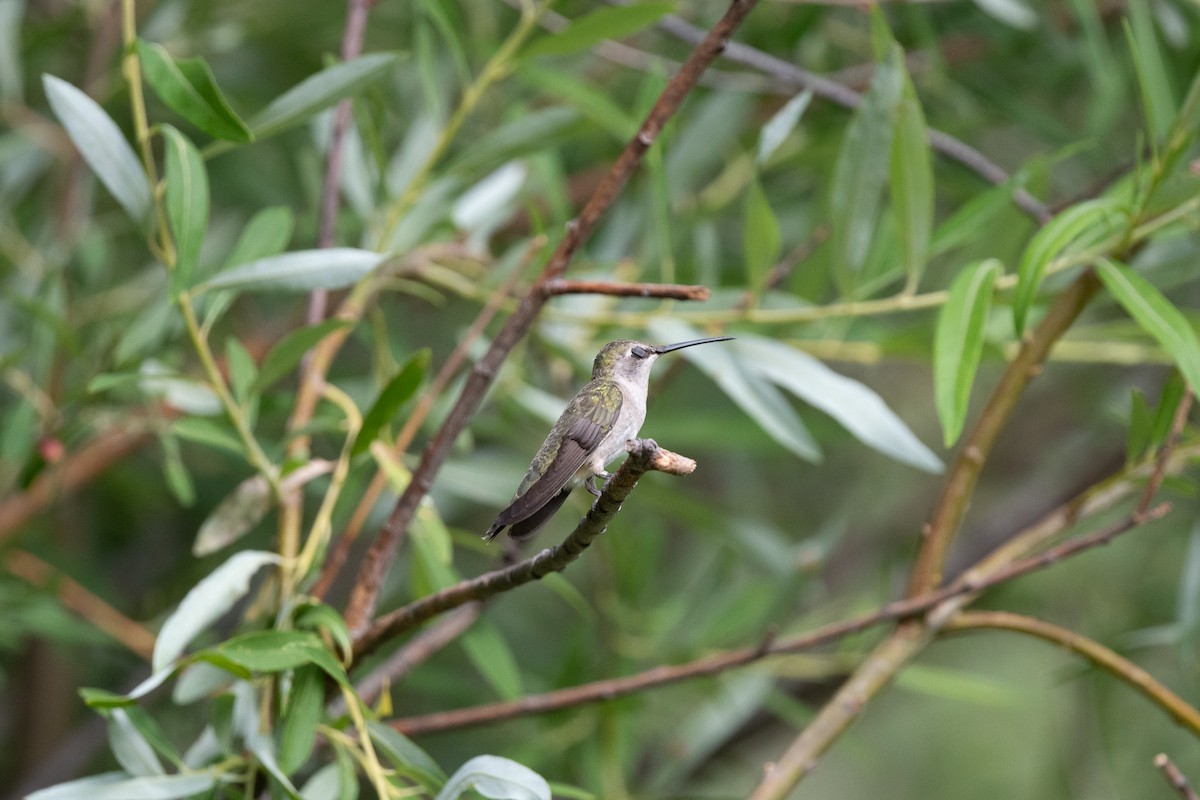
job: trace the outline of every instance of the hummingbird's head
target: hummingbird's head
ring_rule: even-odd
[[[634,340],[617,340],[609,343],[602,348],[594,360],[592,375],[593,380],[600,378],[620,378],[637,381],[647,381],[652,365],[660,355],[683,348],[706,343],[730,340],[735,337],[710,337],[666,345],[654,345]]]

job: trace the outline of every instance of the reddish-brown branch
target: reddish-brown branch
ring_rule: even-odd
[[[150,661],[153,652],[155,637],[145,627],[124,615],[108,603],[44,561],[27,552],[19,550],[11,550],[3,556],[3,566],[10,573],[37,587],[52,591],[63,606],[77,614],[145,660]]]
[[[689,301],[703,301],[709,299],[711,293],[707,287],[699,285],[640,283],[565,279],[559,278],[546,282],[543,286],[543,291],[549,296],[569,294],[597,294],[624,297],[662,298]]]
[[[11,495],[0,502],[0,543],[12,536],[34,515],[52,503],[55,498],[71,492],[92,480],[118,461],[152,441],[153,437],[143,430],[130,427],[117,427],[101,433],[77,450],[67,455],[59,465],[45,470],[22,492]]]
[[[1166,503],[1138,515],[1132,515],[1097,532],[1069,541],[1043,554],[1022,560],[982,578],[969,571],[946,587],[919,597],[893,601],[872,612],[790,637],[769,636],[757,646],[706,657],[680,665],[658,667],[623,678],[598,681],[540,695],[527,696],[518,700],[400,719],[390,723],[400,732],[411,735],[495,722],[595,702],[600,702],[698,677],[713,675],[769,657],[809,650],[884,623],[915,616],[936,608],[951,599],[977,595],[984,590],[1047,567],[1085,550],[1106,544],[1119,535],[1165,515],[1170,509]]]
[[[711,62],[724,50],[728,39],[756,4],[757,0],[734,0],[725,14],[672,77],[641,126],[564,235],[535,284],[494,339],[487,353],[474,367],[458,399],[438,433],[431,440],[413,474],[412,479],[363,561],[345,614],[351,632],[359,636],[366,631],[377,602],[384,575],[393,562],[402,533],[407,529],[422,498],[427,494],[452,445],[477,410],[486,391],[509,352],[530,328],[547,299],[543,286],[563,274],[579,247],[590,237],[601,217],[612,205],[646,153]]]
[[[362,633],[354,637],[355,661],[359,660],[389,639],[449,610],[473,601],[481,601],[566,568],[586,550],[597,536],[601,535],[645,472],[655,470],[681,475],[690,473],[695,467],[694,461],[661,448],[651,439],[635,439],[627,443],[629,456],[606,483],[601,494],[587,514],[561,544],[544,550],[530,558],[501,569],[494,570],[445,588],[380,617]]]
[[[1154,766],[1160,770],[1170,786],[1177,792],[1182,800],[1200,800],[1200,796],[1191,787],[1186,777],[1165,753],[1159,753],[1154,760]]]

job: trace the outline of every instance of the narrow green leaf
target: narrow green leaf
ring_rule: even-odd
[[[290,208],[283,206],[274,206],[260,209],[247,223],[225,263],[225,268],[230,268],[278,254],[282,252],[290,241],[294,226],[294,215]]]
[[[516,659],[504,638],[496,627],[487,620],[478,620],[462,637],[460,641],[471,662],[493,689],[505,700],[514,700],[522,694],[522,685],[520,671]]]
[[[236,541],[251,530],[263,519],[274,504],[274,498],[269,484],[264,475],[258,474],[244,480],[218,504],[199,527],[191,552],[198,557],[213,553]]]
[[[47,74],[42,77],[48,103],[87,164],[134,221],[143,226],[149,223],[151,203],[150,189],[145,173],[137,156],[117,125],[98,104],[82,91],[59,78]]]
[[[329,319],[315,325],[299,329],[288,334],[273,346],[264,359],[260,367],[254,391],[260,393],[290,372],[313,347],[333,331],[348,327],[352,323],[341,319]]]
[[[230,375],[230,381],[235,399],[240,403],[246,403],[250,397],[258,376],[258,370],[253,358],[237,338],[231,336],[226,339],[226,357]]]
[[[212,790],[216,784],[216,776],[208,773],[167,775],[148,777],[130,777],[123,773],[108,773],[57,785],[27,795],[25,800],[175,800],[192,797]]]
[[[438,764],[420,747],[391,727],[377,720],[369,720],[367,724],[369,734],[380,756],[407,777],[411,778],[430,792],[436,791],[445,783],[447,776]]]
[[[708,376],[736,404],[778,443],[802,459],[818,463],[821,458],[820,448],[784,395],[772,384],[747,371],[731,354],[719,348],[709,348],[704,358],[696,357],[695,348],[681,350],[681,355]],[[650,330],[660,341],[682,341],[701,337],[697,329],[674,320],[660,319],[651,323]]]
[[[1193,392],[1200,393],[1200,341],[1184,315],[1155,287],[1141,275],[1123,265],[1104,259],[1097,264],[1097,272],[1105,286],[1131,317],[1170,354]]]
[[[795,128],[811,101],[813,94],[812,89],[807,89],[794,96],[776,112],[760,130],[755,160],[758,165],[764,165]]]
[[[517,78],[538,90],[561,99],[587,117],[589,121],[610,133],[616,141],[625,142],[637,132],[638,121],[612,99],[609,94],[592,84],[560,69],[554,69],[527,61],[520,65],[516,73]]]
[[[756,292],[760,291],[770,270],[780,255],[782,244],[779,224],[766,196],[760,181],[756,178],[750,181],[744,206],[743,251],[746,271],[751,289]]]
[[[257,551],[243,551],[236,554],[194,586],[180,603],[178,607],[164,622],[157,638],[152,661],[155,673],[172,663],[198,634],[222,616],[247,593],[251,577],[263,566],[280,562],[279,556],[273,553]]]
[[[492,170],[504,163],[540,150],[551,144],[560,145],[570,129],[580,121],[579,113],[572,109],[557,106],[522,114],[480,137],[453,162],[450,167],[453,173],[475,175]]]
[[[326,248],[284,253],[260,259],[222,271],[198,287],[197,291],[228,289],[243,291],[274,290],[307,292],[317,288],[332,289],[345,288],[363,278],[385,258],[377,252],[352,248]]]
[[[994,258],[963,268],[952,284],[947,301],[939,313],[933,346],[935,402],[943,430],[945,446],[950,447],[957,441],[965,423],[973,381],[982,355],[985,325],[992,298],[995,279],[1002,271],[1002,265]]]
[[[1177,409],[1182,401],[1186,387],[1182,375],[1178,372],[1173,372],[1164,384],[1150,426],[1148,447],[1158,448],[1165,443],[1169,435]]]
[[[343,668],[315,634],[305,631],[267,630],[239,635],[215,647],[212,651],[228,659],[235,664],[251,671],[265,673],[276,673],[310,664],[318,667],[341,684],[347,684],[348,679]]]
[[[198,262],[209,219],[210,204],[208,180],[203,158],[190,140],[172,126],[164,125],[166,201],[166,209],[175,242],[176,260],[171,278],[173,296],[190,287]]]
[[[250,142],[254,138],[249,129],[231,108],[217,85],[211,70],[202,58],[175,61],[161,45],[138,39],[137,44],[138,55],[146,80],[163,102],[198,128],[216,138],[242,143]]]
[[[860,271],[867,257],[877,222],[878,210],[889,167],[894,121],[903,90],[904,77],[903,54],[898,46],[893,46],[886,59],[878,64],[870,87],[852,118],[834,166],[829,203],[833,223],[832,240],[836,268],[845,285]]]
[[[414,396],[424,377],[430,363],[431,353],[428,349],[423,349],[412,355],[397,374],[388,382],[371,408],[364,417],[362,425],[351,451],[352,457],[364,452],[379,433],[391,420],[402,405]]]
[[[330,606],[315,600],[303,604],[295,615],[294,622],[297,628],[303,630],[310,630],[328,635],[340,653],[343,662],[348,663],[352,657],[352,641],[344,619],[337,611]]]
[[[1111,215],[1120,212],[1121,206],[1113,200],[1101,198],[1079,203],[1062,211],[1035,234],[1023,253],[1018,269],[1018,280],[1013,296],[1013,315],[1015,329],[1018,337],[1023,333],[1029,309],[1038,290],[1048,265],[1056,258],[1074,241],[1090,231],[1098,230]]]
[[[924,115],[911,78],[904,73],[903,91],[898,107],[890,166],[892,209],[895,214],[909,290],[916,290],[928,258],[933,225],[934,205],[934,189],[932,161]]]
[[[313,665],[295,670],[282,716],[282,724],[280,729],[278,761],[281,769],[289,775],[297,771],[308,759],[315,741],[317,727],[321,719],[324,699],[324,673]]]
[[[1131,392],[1131,402],[1129,426],[1127,442],[1126,464],[1132,464],[1140,459],[1148,450],[1151,438],[1151,415],[1144,393],[1134,388]]]
[[[400,53],[373,53],[329,67],[307,78],[274,100],[250,122],[250,127],[257,138],[264,138],[309,118],[318,112],[352,95],[365,85],[378,77],[398,62]]]
[[[861,442],[894,459],[931,473],[941,473],[944,464],[916,436],[873,390],[859,382],[835,372],[814,357],[774,340],[763,337],[743,335],[730,344],[737,360],[754,372],[831,416]]]
[[[551,800],[551,790],[544,778],[521,764],[499,756],[484,755],[474,757],[462,765],[447,781],[434,800],[455,800],[472,790],[491,800]]]
[[[187,416],[178,418],[171,423],[170,430],[181,439],[211,447],[239,456],[244,454],[243,445],[225,419],[217,419]]]
[[[112,708],[126,707],[135,704],[134,700],[125,695],[116,694],[106,690],[87,687],[82,687],[79,691],[80,696],[88,707],[97,710],[104,710]]]
[[[1167,136],[1176,113],[1174,95],[1169,75],[1154,26],[1152,14],[1147,0],[1130,0],[1125,21],[1127,37],[1139,86],[1148,129],[1154,146],[1162,142]]]
[[[109,713],[107,731],[110,749],[117,761],[131,776],[160,776],[165,774],[165,770],[151,746],[133,724],[125,708],[114,708]]]
[[[628,5],[599,8],[575,20],[563,31],[537,39],[524,47],[518,57],[523,59],[570,54],[588,49],[607,39],[620,39],[631,35],[655,23],[664,16],[674,10],[675,3],[651,1]]]

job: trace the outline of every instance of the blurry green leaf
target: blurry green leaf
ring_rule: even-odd
[[[911,431],[874,391],[859,382],[836,373],[817,359],[777,341],[752,335],[741,335],[729,348],[739,354],[736,358],[748,368],[832,417],[861,442],[894,459],[928,472],[937,473],[943,469],[942,463]],[[698,358],[706,358],[710,354],[704,353]]]
[[[260,393],[291,371],[313,347],[333,331],[348,327],[351,323],[347,320],[334,318],[326,320],[317,324],[293,331],[284,337],[272,347],[263,360],[253,392]]]
[[[552,107],[523,114],[480,137],[452,163],[451,169],[459,173],[475,174],[494,169],[500,165],[514,159],[552,146],[561,147],[567,131],[579,121],[579,114],[570,108]]]
[[[340,654],[340,658],[345,664],[352,660],[352,641],[344,619],[337,611],[330,606],[317,601],[310,601],[301,606],[293,621],[298,629],[326,633],[333,642]]]
[[[190,797],[212,790],[216,784],[215,776],[207,773],[167,775],[148,777],[129,777],[124,773],[107,773],[54,786],[28,794],[24,800],[173,800]]]
[[[1128,43],[1130,48],[1152,146],[1156,147],[1166,138],[1176,113],[1173,91],[1147,0],[1131,0],[1128,4],[1128,14],[1124,21]]]
[[[130,774],[136,776],[159,776],[165,774],[165,770],[150,745],[134,726],[124,708],[115,708],[108,714],[108,739],[111,751],[119,764]]]
[[[526,181],[528,170],[521,161],[511,161],[501,166],[469,188],[456,200],[451,210],[452,221],[460,230],[471,231],[497,226],[513,215],[518,205],[515,201]]]
[[[203,160],[198,150],[185,136],[172,126],[164,125],[166,208],[175,242],[176,260],[171,278],[173,296],[190,287],[197,264],[209,220],[210,204],[208,181]]]
[[[300,797],[304,800],[343,800],[346,796],[343,791],[353,791],[352,797],[357,795],[357,777],[351,772],[347,776],[340,761],[329,763],[312,774],[299,790]],[[353,788],[348,784],[353,781]]]
[[[1200,71],[1197,71],[1175,118],[1162,153],[1162,169],[1169,173],[1176,159],[1185,152],[1200,130]]]
[[[225,266],[229,268],[237,266],[281,253],[290,241],[294,226],[294,216],[290,208],[283,206],[272,206],[258,210],[246,225],[226,261]]]
[[[348,287],[365,276],[383,260],[383,255],[372,251],[342,247],[289,252],[260,259],[222,271],[198,287],[197,292],[218,289],[233,289],[241,291],[274,290],[307,292],[316,289],[336,289]]]
[[[307,761],[315,740],[317,727],[322,717],[324,698],[324,674],[317,667],[307,666],[294,671],[286,703],[281,713],[282,724],[280,729],[278,757],[280,768],[289,775],[295,772]]]
[[[165,758],[178,768],[183,766],[182,759],[159,722],[139,705],[130,705],[120,709],[129,723],[133,725],[144,741],[160,756]]]
[[[43,83],[49,104],[87,164],[134,221],[141,225],[147,224],[150,218],[151,198],[148,181],[137,156],[116,124],[96,102],[83,92],[65,81],[47,74],[43,76]]]
[[[522,695],[522,685],[520,669],[514,656],[506,641],[497,628],[487,620],[479,620],[461,637],[460,641],[471,662],[492,688],[505,700],[514,700]]]
[[[275,673],[298,668],[307,664],[315,665],[342,685],[347,685],[348,679],[343,668],[315,634],[306,631],[267,630],[238,635],[211,649],[244,669],[262,673]]]
[[[161,45],[138,39],[137,48],[139,59],[147,82],[167,105],[197,127],[216,138],[243,143],[252,141],[254,137],[243,121],[234,112],[221,92],[207,63],[201,58],[175,61]]]
[[[140,372],[139,389],[146,395],[152,397],[161,397],[166,404],[183,412],[201,416],[213,416],[222,413],[220,400],[209,386],[198,381],[172,374],[167,367],[151,359],[147,359],[139,367]]]
[[[1186,386],[1182,376],[1179,372],[1175,370],[1168,378],[1164,384],[1150,426],[1148,446],[1157,448],[1166,442],[1173,424],[1175,415],[1184,396]]]
[[[1200,393],[1200,341],[1184,315],[1146,279],[1129,268],[1103,258],[1097,265],[1098,274],[1107,289],[1136,322],[1158,341],[1171,356],[1194,393]]]
[[[250,121],[250,128],[258,138],[264,138],[309,118],[318,112],[353,94],[398,62],[400,53],[372,53],[327,68],[307,78],[277,98]]]
[[[892,209],[896,217],[898,231],[909,288],[915,289],[924,271],[929,254],[934,212],[934,182],[931,153],[923,111],[910,77],[905,73],[903,77],[903,92],[898,106],[890,165]]]
[[[761,291],[765,278],[780,255],[782,245],[779,224],[759,180],[754,178],[749,184],[745,201],[743,233],[743,252],[746,270],[751,289],[756,292]]]
[[[973,0],[977,6],[995,19],[1011,27],[1021,30],[1034,30],[1038,24],[1038,16],[1021,0]]]
[[[886,59],[878,64],[870,87],[851,120],[835,163],[829,202],[835,267],[845,280],[859,272],[866,259],[876,226],[879,206],[890,160],[894,121],[903,91],[905,74],[902,50],[894,45]]]
[[[257,379],[258,371],[253,358],[237,338],[231,336],[226,339],[226,357],[230,375],[230,380],[234,396],[239,403],[246,403],[250,396]]]
[[[957,440],[963,428],[968,410],[970,394],[983,349],[984,330],[996,277],[1004,270],[997,259],[989,259],[962,269],[952,284],[947,301],[939,312],[933,344],[935,402],[942,425],[945,446],[950,447]]]
[[[588,118],[592,123],[601,127],[622,143],[632,137],[638,129],[638,121],[614,101],[606,91],[564,70],[550,68],[527,61],[517,69],[516,77],[540,91],[558,97]]]
[[[1047,266],[1075,240],[1104,223],[1110,214],[1118,213],[1121,209],[1120,205],[1109,199],[1096,199],[1079,203],[1062,211],[1036,233],[1024,251],[1018,269],[1018,280],[1013,296],[1013,313],[1015,329],[1018,337],[1023,333],[1029,309],[1040,285]]]
[[[10,0],[0,4],[0,103],[19,105],[23,104],[23,68],[21,41],[22,26],[26,11],[26,0]]]
[[[811,101],[813,93],[810,88],[796,94],[774,114],[760,130],[755,160],[758,165],[763,165],[785,140],[795,128]]]
[[[1139,460],[1148,450],[1151,438],[1151,416],[1144,393],[1134,388],[1131,392],[1131,403],[1129,427],[1127,442],[1126,463],[1131,464]]]
[[[519,58],[527,60],[543,56],[555,56],[573,53],[588,49],[607,39],[621,39],[652,25],[662,17],[674,10],[675,3],[649,0],[628,5],[601,7],[575,20],[563,31],[534,40],[521,50]]]
[[[979,240],[980,232],[992,229],[997,218],[1011,208],[1013,191],[1018,185],[1014,178],[1004,183],[989,188],[969,200],[935,228],[931,245],[931,255],[941,255],[955,248],[969,244]]]
[[[551,800],[550,789],[544,778],[526,767],[508,759],[490,755],[481,755],[468,760],[449,778],[434,800],[455,800],[472,789],[489,800]]]
[[[371,408],[364,417],[363,422],[351,451],[352,457],[362,453],[393,418],[401,406],[415,395],[428,369],[432,352],[426,348],[412,355],[398,373],[388,382]]]
[[[222,500],[200,526],[192,548],[192,554],[198,557],[213,553],[232,543],[254,528],[274,505],[274,497],[265,476],[257,474],[245,479],[227,496]]]
[[[103,710],[133,705],[135,701],[124,695],[117,694],[103,689],[84,687],[79,690],[80,696],[88,707],[97,710]]]
[[[719,346],[682,349],[681,354],[719,386],[725,394],[777,442],[804,460],[816,462],[821,458],[820,449],[795,411],[781,392],[773,385],[746,370],[740,360]],[[682,341],[700,337],[700,331],[676,320],[656,319],[649,325],[654,336],[662,341]],[[698,357],[695,351],[701,349],[706,351]]]
[[[181,455],[179,444],[170,429],[161,432],[158,438],[163,451],[163,465],[164,477],[168,487],[181,505],[189,508],[195,501],[195,490],[193,482]]]
[[[384,723],[370,719],[367,724],[369,734],[380,756],[387,761],[403,775],[412,779],[431,792],[436,791],[446,782],[446,775],[437,763],[423,750],[406,737]]]
[[[210,418],[190,417],[180,417],[171,422],[169,430],[181,439],[211,447],[239,456],[243,455],[244,451],[242,443],[233,432],[224,419],[218,420]]]
[[[251,577],[264,565],[279,563],[280,557],[273,553],[257,551],[243,551],[236,554],[194,586],[183,599],[176,610],[165,620],[156,640],[152,663],[155,673],[167,666],[183,653],[185,647],[202,631],[222,616],[247,593]]]

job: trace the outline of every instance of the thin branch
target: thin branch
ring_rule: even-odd
[[[1186,777],[1165,753],[1159,753],[1154,760],[1154,766],[1160,770],[1170,786],[1177,792],[1182,800],[1200,800],[1200,796],[1191,787]]]
[[[605,529],[644,473],[653,469],[683,475],[695,468],[695,462],[661,448],[651,439],[635,439],[627,444],[629,455],[611,479],[607,481],[601,494],[584,518],[560,545],[543,550],[532,557],[507,567],[482,574],[421,598],[401,608],[380,617],[362,634],[355,637],[355,661],[372,652],[385,641],[446,611],[473,601],[480,601],[562,570],[579,557]]]
[[[723,58],[761,71],[796,89],[809,89],[816,96],[849,109],[855,109],[862,103],[862,95],[852,89],[818,74],[801,69],[784,60],[752,47],[738,43],[730,43],[723,54]],[[930,128],[928,134],[930,146],[936,151],[967,168],[990,183],[998,185],[1009,181],[1009,175],[982,153],[963,142],[939,130]],[[1012,195],[1014,204],[1039,223],[1046,223],[1052,215],[1044,204],[1022,188],[1016,188]],[[673,36],[693,44],[704,32],[679,17],[668,15],[657,24],[660,29]]]
[[[528,243],[523,260],[491,294],[429,386],[422,392],[393,442],[392,449],[397,455],[406,452],[434,405],[466,360],[470,349],[500,309],[529,262],[545,243],[544,236],[537,236]],[[381,471],[377,471],[334,547],[326,558],[319,577],[310,592],[317,597],[325,597],[345,562],[350,549],[387,484],[387,476]]]
[[[387,687],[397,682],[418,666],[453,642],[470,628],[481,614],[484,606],[484,602],[473,602],[462,606],[447,614],[434,625],[420,632],[362,679],[355,682],[355,692],[361,703],[367,706],[374,706]],[[344,698],[338,697],[330,705],[329,714],[336,718],[346,713]]]
[[[1000,432],[1007,423],[1027,384],[1039,371],[1053,344],[1066,331],[1101,285],[1094,273],[1088,269],[1054,300],[1041,323],[1023,343],[1019,353],[1006,369],[960,452],[947,478],[941,497],[924,531],[920,550],[910,580],[908,594],[914,596],[927,592],[941,582],[943,565],[950,545],[960,526],[982,469]]]
[[[21,550],[9,550],[3,557],[3,566],[10,573],[37,587],[53,591],[61,604],[78,615],[146,661],[150,661],[153,652],[155,636],[142,625],[126,616],[101,598],[88,590],[76,581],[36,556]]]
[[[698,285],[621,282],[590,280],[577,280],[559,278],[546,282],[543,286],[543,290],[549,297],[567,294],[596,294],[623,297],[663,298],[690,301],[703,301],[709,299],[710,291],[706,286]]]
[[[1165,515],[1170,506],[1163,504],[1139,516],[1132,515],[1100,531],[1068,542],[1046,553],[1012,564],[1009,568],[981,578],[969,571],[946,587],[922,596],[893,601],[872,612],[796,635],[781,638],[770,632],[760,645],[705,657],[679,665],[661,666],[622,678],[597,681],[539,695],[526,696],[514,701],[479,706],[395,720],[390,724],[402,733],[413,735],[502,721],[593,702],[601,702],[694,678],[714,675],[770,657],[804,651],[833,642],[884,623],[912,617],[934,609],[955,598],[975,598],[984,590],[1047,567],[1086,550],[1108,543],[1117,536]]]
[[[493,341],[486,355],[476,364],[441,429],[427,447],[411,481],[363,561],[345,616],[353,634],[363,635],[378,600],[383,578],[395,557],[402,532],[407,529],[420,502],[430,488],[451,447],[478,408],[489,385],[510,351],[530,328],[547,299],[541,286],[563,274],[579,247],[589,238],[667,122],[671,119],[708,65],[724,50],[731,35],[756,4],[757,0],[733,0],[728,10],[670,80],[643,123],[576,218],[567,227],[567,231],[537,281]]]
[[[953,633],[990,629],[1008,630],[1040,638],[1070,650],[1112,673],[1148,698],[1195,735],[1200,735],[1200,712],[1135,664],[1114,651],[1079,633],[1036,618],[1004,611],[975,611],[960,613],[948,621],[943,630]]]
[[[59,464],[40,473],[25,490],[6,497],[0,504],[0,543],[15,535],[26,522],[57,499],[88,483],[111,467],[114,463],[135,452],[153,440],[152,434],[127,422],[100,433],[77,450],[66,455]]]

